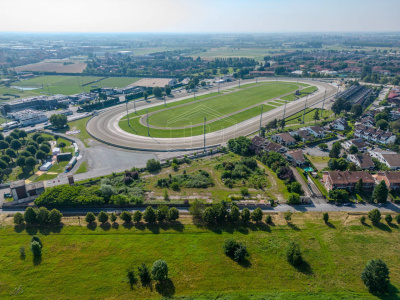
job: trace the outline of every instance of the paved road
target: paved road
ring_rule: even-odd
[[[183,138],[157,138],[134,135],[121,129],[118,124],[120,119],[126,115],[126,105],[120,105],[112,109],[103,112],[88,122],[87,129],[90,134],[95,138],[103,142],[111,144],[118,147],[135,150],[164,151],[174,151],[178,150],[182,151],[190,149],[200,149],[204,146],[203,135]],[[220,145],[235,137],[246,135],[255,132],[259,129],[259,116],[255,117],[222,130],[206,134],[206,146],[211,146]],[[332,96],[338,91],[337,87],[327,83],[302,79],[300,82],[314,85],[318,87],[318,91],[307,99],[307,107],[315,104],[321,101],[324,97],[326,91],[326,97]],[[291,102],[286,105],[286,116],[293,114],[304,109],[306,98],[304,98]],[[281,118],[283,115],[284,105],[263,114],[263,125],[276,118]],[[141,102],[135,104],[137,108],[143,109],[163,104],[158,100],[155,104],[153,99],[153,103]],[[235,82],[224,85],[224,89],[230,88],[239,84]],[[287,78],[283,78],[278,81],[289,81],[296,82],[298,79]],[[214,87],[203,94],[205,94],[216,91],[219,87]],[[255,80],[248,80],[246,81],[240,81],[244,84],[255,82]],[[129,106],[129,112],[134,112],[132,102]],[[264,79],[259,81],[275,81],[275,79]],[[181,100],[188,97],[186,96],[169,102]],[[322,106],[321,102],[318,107]]]
[[[382,208],[377,205],[365,204],[354,204],[350,206],[336,206],[332,204],[320,204],[302,205],[290,206],[285,204],[281,204],[276,207],[272,208],[261,208],[265,212],[284,212],[288,211],[299,212],[327,212],[342,211],[351,213],[354,212],[367,212],[373,209],[377,208],[383,213],[391,212],[400,213],[400,206],[391,203]],[[109,213],[114,212],[120,212],[124,210],[132,212],[137,210],[142,211],[146,210],[143,208],[127,209],[121,208],[79,208],[75,209],[61,209],[61,212],[65,214],[84,214],[88,212],[99,213],[100,211],[104,211]],[[13,214],[17,212],[23,212],[25,209],[0,209],[0,213]],[[178,208],[179,211],[184,212],[188,212],[188,208]],[[253,210],[254,208],[249,207],[250,210]]]

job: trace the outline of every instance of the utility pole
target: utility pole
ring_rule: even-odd
[[[218,93],[220,93],[220,82],[218,82]]]
[[[147,111],[147,122],[148,132],[148,136],[150,136],[149,127],[149,123],[148,112],[148,108]]]
[[[287,101],[285,100],[284,108],[283,119],[282,120],[286,119],[285,118],[286,105]]]
[[[128,110],[128,99],[126,102],[126,108],[128,123],[128,125],[130,128],[130,124]]]
[[[166,108],[166,97],[164,95],[164,104]]]
[[[306,97],[305,106],[303,114],[303,122],[302,122],[304,125],[304,120],[306,108],[307,103],[308,95]]]
[[[261,136],[261,132],[262,122],[263,106],[261,108],[260,121],[259,132],[259,136]]]
[[[326,89],[325,92],[324,97],[322,105],[321,114],[323,114],[324,104],[326,97]]]
[[[204,142],[204,154],[206,150],[206,117],[204,117],[204,124],[203,128]]]
[[[136,100],[134,100],[134,110],[136,114]]]

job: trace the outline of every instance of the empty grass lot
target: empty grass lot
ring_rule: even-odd
[[[258,103],[260,103],[286,93],[296,90],[298,86],[288,83],[265,83],[251,88],[205,100],[200,103],[195,103],[162,111],[149,117],[149,124],[160,127],[178,127],[202,123],[205,116],[209,121],[210,120],[232,113]]]
[[[286,119],[286,123],[287,125],[292,124],[298,124],[302,122],[303,118],[303,111],[301,111],[287,118]],[[306,122],[310,122],[315,120],[313,118],[315,113],[315,109],[307,108],[304,117],[304,121]],[[321,109],[317,109],[319,110],[319,114],[320,120],[323,120],[323,118],[329,117],[334,113],[330,110],[325,110],[325,108],[321,116]]]
[[[0,297],[4,299],[13,298],[44,299],[159,299],[163,297],[183,297],[179,299],[369,299],[399,299],[400,273],[398,267],[400,260],[397,250],[400,239],[398,225],[389,226],[382,223],[377,228],[369,223],[361,225],[358,216],[335,212],[330,214],[330,222],[326,224],[322,221],[322,213],[295,213],[289,226],[284,222],[282,214],[273,215],[273,226],[264,223],[232,226],[228,225],[211,227],[195,226],[189,218],[182,217],[176,224],[147,225],[119,224],[104,226],[95,225],[87,229],[81,216],[79,227],[77,217],[64,219],[65,227],[26,228],[9,226],[11,219],[2,219],[0,257],[2,269]],[[367,261],[374,258],[382,258],[390,268],[391,294],[375,296],[369,293],[359,277]],[[150,267],[157,259],[164,259],[169,265],[169,280],[160,286],[153,282],[151,287],[143,287],[138,282],[131,290],[126,280],[126,269],[132,266],[138,279],[137,267],[144,263]],[[232,238],[245,244],[250,255],[247,263],[240,265],[223,254],[222,246],[226,238]],[[300,269],[293,268],[285,259],[285,249],[290,241],[298,241],[307,265]],[[43,244],[41,260],[34,261],[28,246],[32,234],[38,234]],[[22,245],[26,250],[26,258],[20,258],[19,250]]]

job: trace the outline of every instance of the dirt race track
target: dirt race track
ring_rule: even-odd
[[[127,149],[153,151],[181,151],[199,149],[206,147],[216,146],[225,144],[228,140],[240,136],[245,136],[255,132],[259,129],[260,116],[254,117],[230,127],[221,130],[206,134],[206,142],[204,146],[204,135],[181,138],[154,138],[150,136],[141,136],[132,134],[122,130],[119,126],[119,122],[126,114],[126,105],[124,104],[102,112],[97,116],[92,118],[87,125],[87,130],[92,137],[104,143]],[[307,107],[314,105],[313,107],[321,107],[326,93],[327,98],[336,94],[337,87],[325,82],[306,80],[301,79],[299,82],[316,86],[318,90],[307,98]],[[306,97],[288,103],[286,107],[286,117],[304,109]],[[275,118],[281,118],[283,114],[284,106],[280,106],[263,114],[262,123],[263,126]],[[137,109],[143,109],[163,104],[161,103],[148,103],[143,101],[136,104]],[[238,82],[231,82],[221,85],[221,90],[231,88],[237,86]],[[277,80],[288,82],[292,81],[297,82],[297,79],[291,78],[281,78]],[[256,81],[252,79],[250,80],[241,80],[241,84],[248,84]],[[260,81],[276,81],[272,78],[266,78],[257,80]],[[179,98],[175,95],[175,102],[192,96],[181,97]],[[218,87],[214,87],[205,93],[217,91]],[[133,104],[129,104],[129,112],[133,112]]]

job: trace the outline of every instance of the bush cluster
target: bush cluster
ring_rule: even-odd
[[[164,178],[160,179],[155,183],[156,187],[165,188],[170,188],[174,190],[178,190],[182,187],[189,188],[207,188],[214,185],[212,178],[208,172],[204,170],[199,170],[192,174],[187,174],[184,170],[183,174],[173,175],[170,174],[169,178]]]

